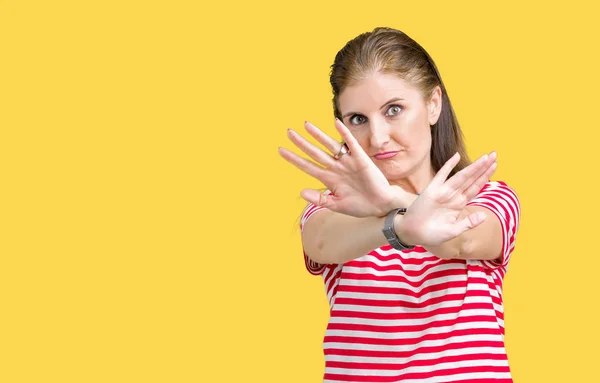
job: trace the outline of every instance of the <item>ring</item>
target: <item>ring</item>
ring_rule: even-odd
[[[350,152],[348,146],[347,148],[347,144],[345,142],[341,142],[342,145],[338,153],[333,156],[334,158],[334,159],[338,160],[344,155]]]

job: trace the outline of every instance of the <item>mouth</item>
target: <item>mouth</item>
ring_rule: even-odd
[[[384,152],[375,154],[374,157],[375,158],[378,160],[383,160],[392,158],[396,156],[399,152],[400,151],[387,151],[389,152]]]

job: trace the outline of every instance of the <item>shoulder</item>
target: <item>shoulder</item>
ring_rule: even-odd
[[[507,267],[510,256],[514,248],[516,239],[516,235],[520,225],[520,217],[521,209],[519,199],[515,190],[504,181],[488,181],[471,201],[467,204],[467,208],[473,212],[477,210],[484,212],[490,219],[486,219],[483,224],[473,230],[473,234],[478,231],[480,240],[479,243],[480,253],[485,255],[483,256],[479,255],[474,259],[483,260],[484,264],[492,268],[496,268],[500,266]],[[500,249],[500,256],[496,259],[490,261],[491,257],[497,254],[497,249]],[[498,219],[491,219],[494,217]]]
[[[500,180],[493,181],[489,180],[482,188],[478,193],[477,196],[481,195],[484,193],[489,193],[493,192],[502,193],[514,198],[518,198],[516,192],[513,187],[512,187],[505,182]]]
[[[519,198],[515,190],[504,181],[490,181],[486,183],[472,200],[467,203],[467,208],[472,207],[484,208],[492,212],[499,220],[502,226],[503,233],[508,233],[512,238],[519,228],[521,212],[521,207]]]
[[[477,194],[467,205],[471,205],[484,204],[481,206],[486,206],[490,204],[494,205],[498,205],[497,208],[503,207],[510,210],[513,215],[520,216],[520,201],[515,189],[505,182],[500,180],[492,181],[490,180],[483,186]]]

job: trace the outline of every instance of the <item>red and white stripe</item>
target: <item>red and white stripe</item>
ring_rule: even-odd
[[[517,194],[505,182],[489,181],[468,205],[481,206],[491,209],[501,222],[503,242],[501,261],[460,260],[442,260],[419,246],[410,251],[399,252],[387,244],[361,257],[342,264],[318,264],[304,255],[306,268],[312,274],[322,276],[330,307],[330,317],[323,343],[325,359],[324,382],[492,382],[512,382],[504,341],[504,313],[502,301],[502,283],[512,253],[519,224],[520,208]],[[323,208],[308,204],[303,212],[300,224],[301,230],[312,215]]]

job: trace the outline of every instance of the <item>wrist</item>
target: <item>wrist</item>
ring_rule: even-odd
[[[403,215],[398,214],[394,219],[394,230],[397,236],[402,243],[406,245],[413,246],[417,245],[415,240],[411,237],[409,228],[406,227],[405,220]]]
[[[401,188],[397,186],[398,192],[394,196],[394,197],[390,203],[387,210],[388,212],[397,208],[407,208],[418,198],[418,194],[413,194],[405,191]]]
[[[405,207],[408,209],[412,204],[419,196],[419,194],[417,194],[407,193],[407,196],[404,203],[407,205]]]

